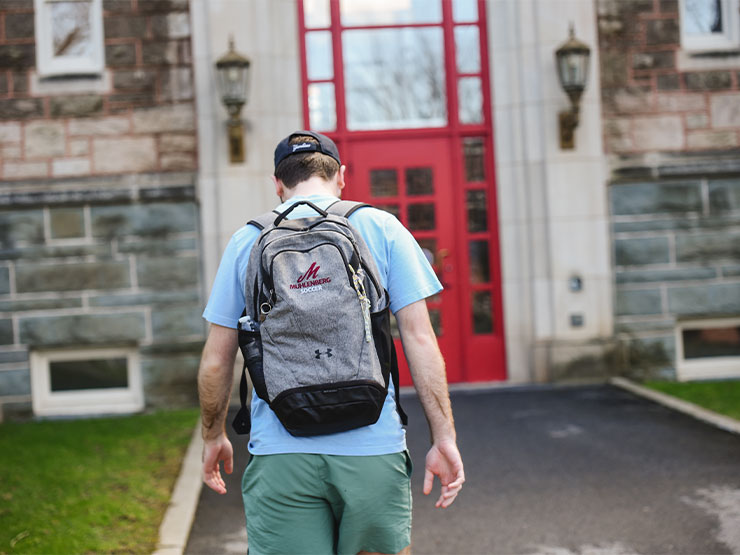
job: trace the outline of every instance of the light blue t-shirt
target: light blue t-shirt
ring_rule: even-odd
[[[248,448],[252,454],[311,453],[338,455],[379,455],[399,452],[406,448],[405,433],[396,410],[394,387],[392,381],[379,419],[375,424],[340,433],[308,437],[296,437],[287,432],[267,403],[255,395],[251,403],[252,426]],[[410,233],[393,215],[377,209],[359,209],[348,219],[365,240],[378,268],[381,284],[389,293],[391,312],[395,312],[412,303],[438,293],[442,287],[427,259]],[[233,235],[224,252],[203,317],[211,323],[235,329],[245,305],[245,277],[250,251],[260,232],[255,226],[245,225]],[[328,195],[295,196],[278,207],[280,212],[299,200],[309,200],[323,209],[338,199]],[[290,213],[289,218],[307,217],[316,213],[304,204]]]

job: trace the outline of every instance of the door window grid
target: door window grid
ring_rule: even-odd
[[[436,213],[437,207],[434,201],[434,176],[432,167],[416,166],[371,169],[369,173],[370,197],[379,201],[372,203],[378,208],[388,211],[400,220],[412,233],[430,264],[441,279],[442,269],[438,254],[438,249]],[[435,332],[439,338],[443,333],[441,311],[441,295],[436,295],[427,299],[427,303]],[[396,330],[394,337],[398,338]]]
[[[493,269],[493,254],[490,233],[489,187],[485,179],[485,139],[481,137],[463,137],[460,143],[464,188],[463,192],[465,201],[465,239],[467,246],[466,256],[469,274],[471,328],[474,335],[488,335],[494,333],[495,329],[493,299],[495,283]]]

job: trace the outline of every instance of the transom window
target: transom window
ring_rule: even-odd
[[[679,0],[681,28],[681,39],[683,48],[692,51],[704,51],[736,49],[740,48],[740,13],[740,2],[736,0]]]
[[[40,76],[100,74],[103,70],[104,66],[102,0],[34,0],[35,15],[37,69]]]
[[[305,66],[307,109],[311,129],[328,132],[394,129],[441,128],[456,123],[467,125],[483,125],[483,96],[481,70],[481,44],[477,0],[303,0],[301,14]]]

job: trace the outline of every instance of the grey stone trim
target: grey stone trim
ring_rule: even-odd
[[[28,395],[31,393],[30,372],[29,368],[6,370],[0,371],[0,390],[5,395],[11,396],[24,395]]]
[[[201,317],[202,310],[200,305],[180,305],[156,310],[152,312],[152,332],[153,342],[164,339],[175,340],[182,337],[202,337],[204,332],[204,322]]]
[[[669,311],[677,315],[690,316],[718,316],[737,315],[740,311],[740,282],[722,283],[701,284],[688,286],[672,287],[668,288],[668,297]]]
[[[627,155],[610,155],[611,182],[633,181],[639,179],[652,179],[686,177],[722,177],[740,174],[740,159],[735,148],[726,151],[696,152],[654,153]]]
[[[646,238],[618,239],[615,242],[615,265],[620,266],[660,264],[670,262],[669,242],[668,237],[648,237]]]
[[[702,268],[691,267],[687,268],[665,269],[640,270],[632,271],[616,271],[616,284],[631,283],[660,282],[699,280],[713,279],[717,277],[717,270],[713,268]]]
[[[662,317],[656,320],[653,316],[649,319],[642,318],[638,319],[631,317],[618,317],[615,327],[615,333],[628,334],[650,332],[668,332],[674,330],[676,324],[675,319],[666,319]]]
[[[699,182],[688,181],[686,182],[652,182],[612,185],[609,190],[611,213],[618,216],[676,213],[702,212],[702,202],[700,186]]]
[[[109,293],[89,296],[88,301],[91,307],[135,306],[140,305],[160,306],[170,304],[179,304],[186,303],[191,304],[200,302],[200,293],[198,289],[191,289],[189,290],[179,290],[136,293]]]
[[[55,297],[56,298],[42,299],[35,298],[29,299],[22,299],[6,300],[0,301],[0,312],[19,312],[41,310],[47,310],[71,308],[82,308],[82,297],[61,298]]]
[[[28,351],[24,349],[25,350],[7,351],[0,351],[0,364],[20,363],[28,362]]]
[[[723,228],[740,225],[740,212],[705,217],[695,214],[687,214],[680,217],[670,217],[666,216],[645,218],[640,216],[615,216],[612,221],[612,228],[615,233],[638,233],[654,231],[685,231]]]
[[[740,260],[740,232],[729,233],[723,229],[713,233],[687,234],[676,235],[676,254],[678,262],[698,262],[709,263],[724,260]]]
[[[662,297],[660,288],[656,287],[648,289],[622,290],[617,290],[615,312],[618,315],[638,315],[663,314]]]
[[[195,200],[195,188],[192,184],[183,186],[175,186],[151,188],[109,189],[102,188],[88,189],[15,192],[0,194],[0,206],[14,207],[20,206],[61,205],[100,204],[121,203],[132,203],[141,201],[170,200]]]
[[[99,261],[97,262],[79,262],[59,264],[40,263],[20,264],[16,267],[16,282],[18,291],[28,293],[34,292],[97,289],[126,288],[130,286],[130,267],[128,261]]]
[[[65,346],[73,345],[80,346],[96,344],[114,345],[135,344],[142,340],[146,337],[146,319],[143,311],[123,313],[63,315],[52,315],[45,317],[19,317],[20,333],[20,342],[33,346]]]
[[[22,248],[17,247],[5,249],[0,249],[0,259],[11,260],[32,260],[56,258],[85,258],[89,256],[94,256],[102,258],[109,258],[113,255],[110,243],[99,243],[97,244],[63,245],[45,246],[34,246]]]

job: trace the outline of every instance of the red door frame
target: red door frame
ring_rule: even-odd
[[[488,41],[485,0],[477,0],[481,66],[478,74],[457,73],[456,65],[452,1],[441,0],[443,13],[442,25],[445,44],[445,68],[448,120],[447,127],[431,128],[353,131],[347,130],[342,48],[342,32],[346,29],[362,29],[428,27],[439,27],[439,23],[360,26],[345,27],[341,25],[339,0],[330,0],[331,23],[329,27],[307,29],[304,22],[303,1],[298,1],[299,44],[304,121],[305,128],[310,129],[307,88],[310,83],[329,82],[335,84],[336,130],[324,132],[336,142],[340,152],[349,151],[351,143],[370,139],[381,140],[437,138],[447,138],[453,146],[451,160],[452,172],[461,184],[464,171],[462,140],[467,137],[482,137],[484,141],[484,158],[489,222],[488,231],[484,233],[489,242],[489,256],[492,287],[485,288],[491,291],[494,334],[473,335],[471,319],[462,318],[463,348],[462,364],[466,369],[463,381],[506,380],[506,366],[499,236],[498,229],[495,170],[495,152],[493,146],[493,124],[489,68]],[[306,48],[305,43],[306,31],[330,31],[332,36],[333,79],[308,81]],[[483,121],[479,124],[460,124],[458,108],[457,79],[467,76],[481,77],[483,98]],[[468,264],[468,233],[457,233],[455,247],[459,256],[457,265]],[[465,203],[459,200],[453,204],[455,222],[466,221]],[[493,361],[487,356],[475,356],[489,349],[479,349],[480,343],[491,342],[499,360]],[[461,296],[475,288],[458,287]],[[347,170],[351,179],[353,169],[350,164]],[[459,298],[458,302],[467,303],[469,298]],[[492,363],[498,367],[491,371]]]

